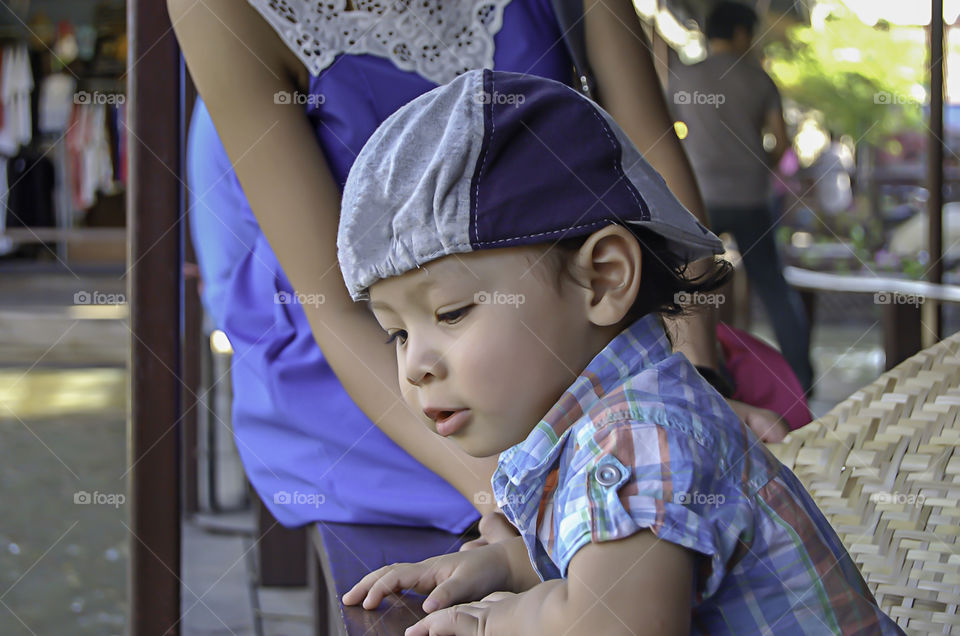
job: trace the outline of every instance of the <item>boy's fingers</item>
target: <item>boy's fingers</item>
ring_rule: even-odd
[[[374,583],[383,573],[385,569],[384,567],[366,575],[341,597],[345,605],[352,605],[357,603],[364,599],[366,595]]]
[[[385,566],[367,574],[347,592],[342,596],[344,604],[351,605],[363,601],[364,608],[369,609],[375,608],[386,594],[393,590],[393,586],[399,583],[398,571],[405,569],[412,564],[394,564],[389,566]]]
[[[459,551],[466,551],[474,549],[488,545],[488,541],[483,537],[479,537],[479,538],[466,542],[459,547]]]
[[[410,587],[404,583],[409,577],[402,576],[402,573],[410,571],[408,568],[394,568],[375,581],[369,590],[366,597],[363,602],[364,609],[375,609],[380,603],[385,596],[393,592]]]
[[[395,565],[373,582],[368,591],[363,603],[365,609],[375,609],[386,595],[403,590],[412,590],[422,594],[433,591],[441,574],[436,563],[428,562]]]
[[[422,606],[424,611],[430,613],[445,608],[462,601],[469,601],[475,599],[467,598],[469,594],[467,589],[471,582],[455,576],[445,580],[435,587],[424,602]]]
[[[404,636],[452,636],[456,634],[456,619],[455,608],[447,608],[429,615],[412,626],[404,632]]]
[[[345,605],[351,605],[360,601],[366,594],[375,579],[379,574],[381,570],[377,570],[366,575],[341,597]]]
[[[447,608],[429,615],[405,631],[403,636],[477,636],[485,622],[484,617],[487,611],[486,605],[482,603],[460,605]]]

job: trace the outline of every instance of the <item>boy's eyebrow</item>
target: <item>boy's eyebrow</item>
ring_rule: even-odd
[[[436,280],[435,278],[426,277],[414,284],[407,290],[408,296],[413,292],[419,291],[429,287],[435,286]],[[368,307],[372,309],[380,309],[393,310],[388,303],[368,300]]]

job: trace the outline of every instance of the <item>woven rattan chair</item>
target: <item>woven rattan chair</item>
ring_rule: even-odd
[[[881,606],[909,635],[960,634],[960,468],[960,333],[955,335],[911,357],[838,405],[830,413],[789,435],[782,443],[769,446],[776,456],[797,474],[839,535]]]

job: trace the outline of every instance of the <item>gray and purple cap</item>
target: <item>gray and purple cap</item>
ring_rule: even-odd
[[[488,249],[544,243],[591,233],[611,223],[641,226],[666,238],[668,248],[689,261],[723,252],[722,243],[679,202],[609,114],[596,104],[564,84],[536,76],[484,69],[471,71],[410,101],[385,120],[370,137],[352,166],[344,188],[337,243],[340,266],[350,295],[355,301],[366,299],[368,286],[379,280],[399,275],[444,256]]]

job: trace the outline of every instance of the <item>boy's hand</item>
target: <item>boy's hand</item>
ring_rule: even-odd
[[[727,402],[744,423],[754,432],[761,441],[769,443],[781,442],[791,430],[785,419],[773,411],[749,405],[729,398]]]
[[[424,611],[429,613],[460,602],[477,600],[494,591],[509,589],[511,575],[507,552],[501,545],[493,544],[471,550],[438,556],[416,563],[399,563],[383,567],[367,575],[342,596],[344,605],[352,605],[362,602],[364,609],[375,609],[386,595],[403,590],[412,590],[421,594],[429,594],[422,606]]]
[[[486,545],[513,538],[519,535],[517,530],[506,518],[501,512],[487,512],[482,515],[479,524],[480,537],[471,541],[464,543],[459,550],[464,551],[475,549]]]
[[[479,602],[453,606],[431,614],[404,631],[404,636],[480,636],[496,633],[493,628],[496,621],[492,620],[494,613],[501,617],[507,617],[511,615],[517,602],[521,601],[522,595],[509,592],[496,592],[485,597]]]

